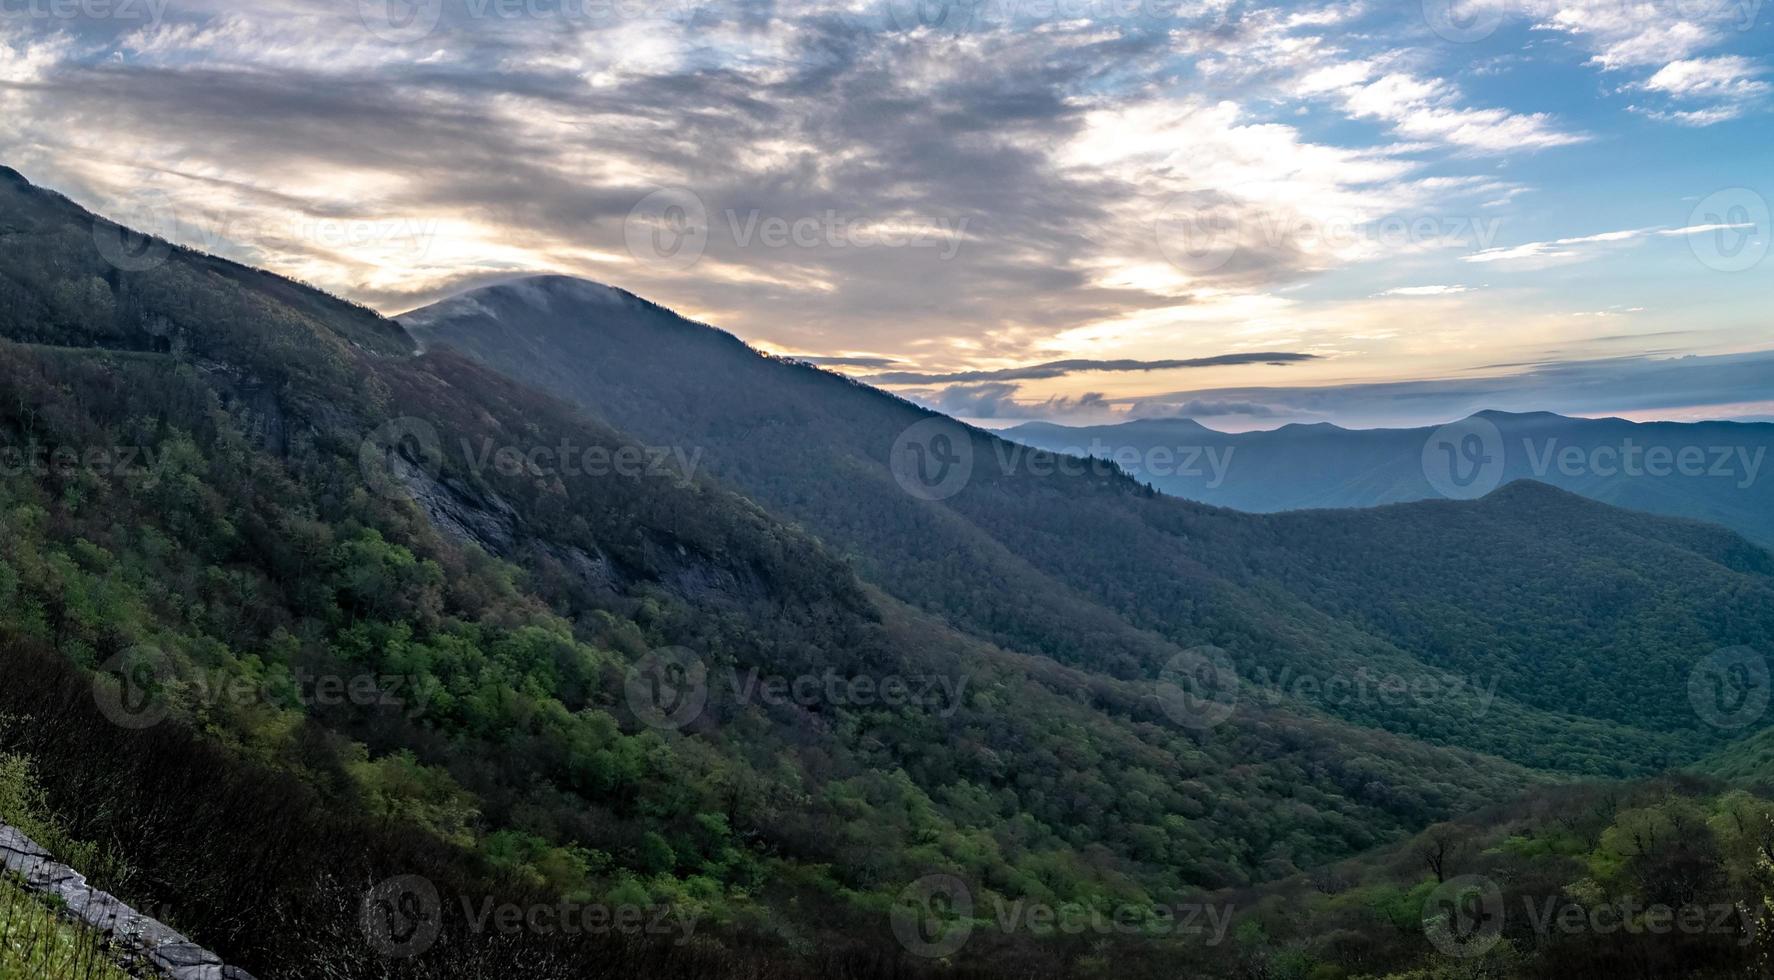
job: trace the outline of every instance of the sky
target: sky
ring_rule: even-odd
[[[1226,0],[195,0],[0,0],[0,163],[124,223],[300,279],[394,315],[489,281],[560,272],[619,286],[735,333],[765,351],[807,358],[983,425],[1046,419],[1083,424],[1184,413],[1225,430],[1324,420],[1351,425],[1425,424],[1486,407],[1649,418],[1774,418],[1769,201],[1774,201],[1774,15],[1757,0],[1430,0],[1277,4]]]

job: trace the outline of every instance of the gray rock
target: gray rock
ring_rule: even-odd
[[[111,894],[92,888],[81,874],[52,860],[48,852],[17,829],[0,823],[0,865],[23,880],[27,890],[61,899],[68,917],[105,935],[119,949],[122,960],[142,963],[162,980],[255,980],[248,972],[225,965],[217,955],[200,947],[175,930],[158,921],[138,913]]]

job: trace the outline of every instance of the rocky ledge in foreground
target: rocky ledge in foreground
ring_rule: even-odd
[[[112,895],[89,886],[82,875],[65,865],[54,862],[46,851],[17,829],[0,823],[0,866],[22,877],[28,890],[61,899],[72,918],[98,931],[116,946],[124,963],[160,980],[254,980],[251,973],[224,964],[221,959],[157,920],[141,915]]]

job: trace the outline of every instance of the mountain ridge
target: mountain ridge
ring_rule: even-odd
[[[713,915],[733,949],[783,949],[810,935],[861,962],[899,964],[886,911],[903,887],[934,870],[968,877],[981,895],[1154,907],[1360,851],[1549,776],[1478,749],[1350,723],[1287,691],[1244,704],[1206,731],[1180,724],[1155,675],[1183,650],[953,518],[949,530],[1060,608],[1026,607],[1005,630],[966,616],[971,631],[854,576],[848,556],[707,474],[538,471],[528,450],[574,444],[608,454],[676,443],[630,432],[451,351],[375,350],[350,341],[360,315],[271,275],[223,276],[198,256],[170,249],[151,268],[108,267],[92,231],[103,219],[0,188],[0,290],[54,316],[0,318],[0,448],[137,446],[167,470],[0,471],[0,653],[39,648],[65,665],[86,699],[148,675],[150,702],[334,803],[316,827],[362,816],[413,836],[323,875],[327,855],[304,855],[289,879],[245,861],[198,869],[156,857],[165,828],[127,821],[155,789],[142,763],[108,780],[94,761],[45,775],[89,838],[125,841],[147,887],[190,908],[192,934],[255,970],[317,963],[308,934],[353,935],[363,887],[417,873],[502,895],[503,884],[602,901],[693,907]],[[956,703],[779,702],[714,679],[965,677]],[[690,650],[711,677],[706,705],[680,727],[654,725],[629,685],[653,655]],[[350,670],[413,680],[423,705],[327,705],[288,696],[289,678]],[[817,448],[812,415],[761,413],[774,447],[752,461],[768,472],[786,451]],[[1049,966],[1077,952],[1007,940],[978,951]],[[1129,644],[1115,675],[1096,672],[1097,626]],[[744,349],[734,337],[671,322],[673,336],[730,354]],[[473,952],[459,976],[498,960],[497,938],[452,932]],[[834,485],[893,483],[888,468],[857,457]],[[201,693],[242,680],[279,696],[213,703]],[[1144,489],[1123,477],[1088,489],[1088,496],[1144,499]],[[1061,640],[1038,653],[1011,642],[1049,625]],[[1284,804],[1312,817],[1284,827],[1265,815]],[[304,930],[262,922],[254,897]],[[240,826],[219,797],[205,819]],[[916,559],[941,566],[941,532]],[[1054,487],[1012,480],[1016,493],[1043,496]]]
[[[962,881],[981,899],[1150,911],[1297,876],[1550,781],[1642,774],[1708,757],[1735,736],[1679,709],[1710,648],[1774,641],[1774,571],[1768,554],[1722,529],[1625,512],[1553,488],[1509,485],[1484,500],[1425,502],[1357,514],[1250,515],[1157,494],[1118,468],[1016,445],[637,299],[559,282],[491,287],[406,317],[409,335],[271,275],[225,276],[199,257],[170,249],[157,266],[107,269],[93,230],[111,227],[71,205],[50,216],[0,186],[0,292],[53,315],[0,317],[0,447],[133,445],[151,449],[165,470],[0,472],[0,655],[30,665],[34,650],[66,671],[18,696],[72,706],[28,723],[38,753],[63,753],[50,792],[87,838],[124,844],[144,864],[137,886],[171,897],[230,960],[307,975],[387,976],[389,961],[310,940],[357,941],[365,890],[420,874],[462,893],[655,905],[708,913],[712,946],[544,944],[537,976],[673,975],[636,965],[658,952],[687,975],[754,975],[774,956],[826,977],[1082,975],[1121,956],[1151,958],[1154,977],[1177,949],[1121,935],[1088,944],[983,935],[953,966],[908,958],[889,935],[904,889],[934,872]],[[712,680],[961,676],[955,699],[899,704],[748,696]],[[130,657],[150,657],[153,700],[205,735],[204,752],[128,737],[117,723],[76,724],[139,675]],[[682,724],[660,725],[632,685],[649,659],[685,654],[708,669],[707,702]],[[425,697],[390,710],[288,697],[283,678],[339,670],[411,679]],[[397,976],[467,978],[508,966],[511,947],[448,921],[449,940]],[[609,454],[655,447],[705,461],[695,472],[567,472],[534,451],[576,445]],[[348,842],[345,855],[287,842],[282,862],[257,863],[242,831],[256,801],[309,801],[300,815],[269,807],[306,837]],[[972,473],[945,487],[942,475],[909,467],[908,435],[926,430],[972,452]],[[155,859],[159,839],[209,832],[230,842],[232,861],[198,867]],[[133,818],[176,770],[204,819],[169,827]],[[202,690],[241,679],[282,694],[216,704]],[[269,782],[277,789],[203,794],[205,772],[233,786]],[[273,773],[241,782],[230,767],[251,762]],[[352,337],[410,337],[426,352]]]
[[[1310,568],[1343,560],[1318,550],[1269,542],[1327,537],[1330,524],[1381,521],[1371,532],[1389,540],[1405,527],[1451,539],[1470,513],[1554,511],[1595,529],[1640,519],[1519,487],[1473,504],[1417,503],[1362,517],[1329,512],[1254,517],[1195,503],[1151,499],[1149,490],[1115,464],[1084,468],[1073,478],[1033,475],[1065,457],[1023,456],[1000,436],[965,427],[835,373],[754,352],[729,334],[677,317],[656,304],[611,309],[500,309],[496,296],[473,317],[438,317],[414,329],[430,343],[453,346],[506,373],[531,381],[648,437],[702,448],[714,472],[851,556],[863,576],[919,608],[1015,648],[1033,645],[1062,661],[1128,677],[1152,669],[1159,650],[1222,642],[1227,633],[1268,637],[1232,654],[1241,669],[1271,673],[1297,663],[1303,652],[1278,653],[1300,629],[1323,630],[1335,640],[1306,642],[1322,664],[1339,662],[1338,649],[1365,649],[1375,663],[1432,665],[1450,653],[1426,651],[1446,643],[1375,620],[1354,631],[1338,621],[1356,596],[1327,594]],[[895,437],[920,425],[935,425],[972,446],[973,476],[951,496],[923,502],[883,479]],[[1686,537],[1707,552],[1702,564],[1728,575],[1763,575],[1754,547],[1701,524],[1643,526],[1671,544]],[[1540,578],[1544,587],[1580,609],[1586,588],[1613,576],[1601,567],[1569,564],[1565,575]],[[975,580],[1043,599],[1034,605],[998,600],[988,608],[968,610],[954,600]],[[1447,720],[1424,715],[1405,728],[1422,738]],[[1122,637],[1118,645],[1097,643],[1067,620],[1091,621],[1096,635]],[[1259,553],[1272,568],[1297,568],[1280,581],[1250,564]],[[1535,535],[1504,526],[1512,542],[1532,549]],[[1626,720],[1613,704],[1591,699],[1593,711]],[[1629,535],[1608,535],[1624,555],[1638,546]],[[949,591],[931,591],[930,576],[954,576]],[[779,436],[789,424],[809,431],[786,445]],[[1277,599],[1260,608],[1249,597],[1267,591]],[[1473,570],[1478,582],[1496,577],[1495,566]],[[1516,668],[1498,661],[1485,667],[1513,677]],[[1344,716],[1373,723],[1373,713],[1350,709]],[[1605,655],[1598,631],[1592,656]]]
[[[1677,422],[1571,417],[1544,412],[1518,413],[1487,410],[1441,426],[1368,429],[1310,429],[1294,426],[1234,433],[1204,429],[1191,447],[1226,463],[1217,469],[1143,471],[1156,454],[1175,453],[1175,434],[1156,434],[1131,424],[1069,427],[1043,423],[1012,427],[1001,435],[1036,447],[1131,459],[1142,477],[1167,494],[1257,513],[1367,507],[1466,494],[1432,469],[1424,454],[1433,439],[1477,436],[1495,463],[1482,469],[1489,486],[1531,478],[1625,508],[1724,524],[1766,546],[1774,544],[1774,473],[1766,466],[1774,441],[1774,424],[1730,421]]]

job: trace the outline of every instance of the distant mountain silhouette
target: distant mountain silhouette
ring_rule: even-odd
[[[1535,480],[1623,508],[1721,523],[1765,545],[1774,545],[1774,424],[1726,422],[1680,423],[1571,418],[1548,413],[1517,414],[1487,411],[1449,427],[1354,430],[1323,423],[1236,434],[1216,431],[1190,419],[1148,419],[1107,426],[1077,427],[1032,422],[1002,431],[1005,438],[1046,450],[1117,459],[1130,474],[1171,495],[1252,512],[1361,507],[1465,495],[1464,490],[1431,482],[1449,461],[1431,441],[1450,435],[1480,435],[1479,444],[1491,441],[1498,460],[1483,467],[1482,480],[1492,487],[1523,479]],[[1468,465],[1457,453],[1453,462]]]

